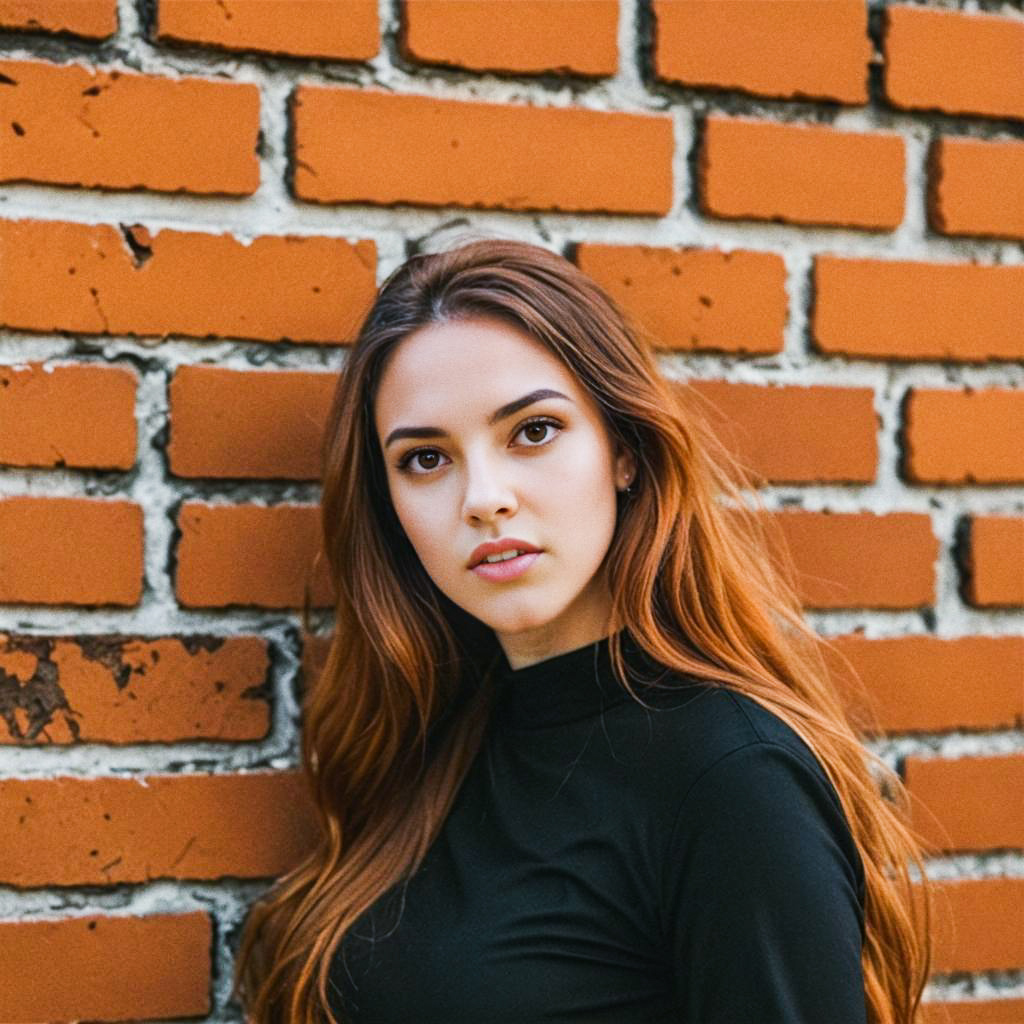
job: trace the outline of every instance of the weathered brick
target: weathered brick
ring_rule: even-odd
[[[141,597],[143,577],[143,510],[134,502],[69,498],[20,496],[0,500],[0,603],[98,605],[136,605]]]
[[[486,0],[406,0],[401,45],[403,54],[410,60],[460,67],[478,71],[489,70],[523,73],[566,72],[595,76],[613,75],[618,68],[618,0]]]
[[[705,213],[724,218],[751,218],[812,225],[817,224],[887,230],[897,228],[903,219],[905,199],[905,153],[901,135],[836,131],[832,127],[804,124],[783,124],[746,118],[711,117],[707,119],[700,151],[698,183],[700,204]]]
[[[967,556],[967,598],[971,604],[980,607],[1009,607],[1024,606],[1024,517],[976,516],[971,518]]]
[[[1024,482],[1024,392],[999,389],[953,391],[912,389],[905,405],[907,455],[906,466],[909,478],[916,483],[944,484],[987,484]]]
[[[659,214],[668,213],[672,202],[673,124],[668,116],[451,100],[363,89],[299,86],[294,103],[295,192],[299,198],[317,202],[411,203],[416,205]]]
[[[210,1010],[212,921],[206,912],[175,914],[154,914],[141,917],[92,915],[51,920],[0,921],[0,960],[4,965],[4,983],[0,988],[0,1018],[9,1024],[38,1021],[120,1021],[205,1016]]]
[[[116,32],[118,27],[117,0],[0,0],[0,28],[59,33],[66,33],[92,39],[103,39]]]
[[[575,259],[581,269],[596,280],[645,331],[657,348],[748,353],[776,353],[782,351],[787,313],[786,270],[782,258],[776,254],[740,250],[729,252],[714,250],[590,244],[579,245]]]
[[[17,466],[130,469],[136,461],[136,437],[135,402],[137,378],[133,371],[123,367],[50,365],[38,362],[0,367],[0,463]]]
[[[653,0],[656,23],[655,67],[658,78],[694,86],[710,86],[775,97],[833,99],[842,103],[861,104],[868,100],[867,80],[871,46],[867,33],[867,9],[863,0],[831,0],[827,5],[813,0]]]
[[[187,607],[221,607],[231,605],[246,605],[273,608],[302,607],[307,585],[314,606],[326,606],[334,601],[324,559],[315,560],[321,550],[320,509],[314,505],[244,506],[216,506],[193,502],[183,504],[178,520],[182,535],[177,554],[177,597]]]
[[[58,330],[97,334],[182,335],[193,337],[234,337],[265,341],[341,343],[351,338],[375,291],[376,251],[373,242],[350,243],[340,238],[261,235],[247,244],[229,235],[163,230],[152,233],[138,225],[125,227],[28,220],[0,221],[0,249],[4,262],[5,286],[0,295],[0,322],[10,327],[43,332]]]
[[[197,43],[230,50],[255,51],[295,56],[358,60],[370,59],[379,52],[380,34],[376,0],[232,0],[230,7],[219,0],[159,0],[157,10],[157,39]]]
[[[994,877],[969,880],[951,880],[935,881],[932,972],[977,971],[1018,969],[1024,965],[1024,915],[1020,909],[1024,904],[1024,879]],[[998,1024],[1008,1024],[1012,1018],[1003,1018]]]
[[[905,758],[905,780],[912,797],[912,825],[929,842],[946,851],[977,851],[999,848],[1024,849],[1024,801],[1019,797],[1024,790],[1024,755],[960,757],[955,759],[909,757]]]
[[[885,91],[890,104],[905,109],[937,109],[952,114],[969,114],[1005,118],[1024,118],[1024,22],[1014,18],[901,4],[885,6]]]
[[[846,482],[870,482],[875,479],[877,463],[877,419],[873,404],[874,394],[871,388],[781,386],[777,387],[715,380],[692,379],[686,383],[706,402],[695,403],[695,410],[703,412],[719,438],[743,464],[764,480],[781,483]]]
[[[963,137],[941,136],[930,151],[929,211],[932,228],[948,235],[969,235],[1024,239],[1024,141],[989,141]]]
[[[5,843],[0,861],[0,883],[20,888],[138,883],[161,878],[209,880],[227,877],[260,878],[277,876],[293,867],[314,842],[313,816],[302,777],[294,772],[262,772],[247,774],[202,774],[156,775],[134,778],[58,778],[0,780],[0,822]]]
[[[975,362],[1024,358],[1024,266],[935,263],[846,258],[824,255],[815,258],[814,283],[813,336],[821,352],[880,359],[909,360],[925,359]]]
[[[836,513],[789,510],[775,513],[796,565],[798,593],[805,606],[813,608],[914,608],[931,605],[935,595],[935,567],[939,546],[928,515],[908,513],[877,515],[866,513]]]
[[[4,153],[0,168],[0,181],[21,181],[118,189],[141,188],[166,192],[249,195],[259,186],[259,165],[256,149],[259,130],[259,91],[256,85],[191,78],[169,78],[31,61],[0,61],[0,75],[11,82],[0,89],[0,124],[4,124]]]
[[[938,1000],[922,1003],[923,1016],[921,1024],[1020,1024],[1024,1019],[1024,1000],[1002,997],[952,1001]]]
[[[170,385],[171,438],[168,450],[171,472],[184,477],[211,477],[313,479],[319,478],[322,434],[338,379],[337,374],[293,371],[240,371],[211,367],[180,367]]]
[[[49,743],[96,742],[117,744],[193,740],[256,740],[266,735],[270,722],[267,685],[269,664],[266,640],[256,636],[185,635],[155,638],[119,635],[83,636],[0,635],[0,743]]]
[[[833,673],[857,722],[871,727],[870,732],[946,731],[960,729],[1012,729],[1024,726],[1024,636],[967,636],[948,639],[923,635],[873,639],[854,634],[831,638],[840,655],[848,659],[863,687],[853,687],[847,668],[834,659]]]

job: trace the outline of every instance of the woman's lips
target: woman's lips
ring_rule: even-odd
[[[525,553],[509,560],[493,563],[482,562],[473,567],[471,571],[488,580],[501,582],[514,579],[524,574],[542,553],[538,551]]]

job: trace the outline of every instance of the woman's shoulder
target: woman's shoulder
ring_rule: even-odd
[[[802,736],[776,713],[749,696],[725,684],[678,675],[667,675],[658,687],[646,687],[636,693],[639,699],[623,702],[617,733],[628,738],[632,749],[642,751],[643,770],[657,772],[659,778],[674,781],[670,787],[679,798],[704,775],[730,759],[748,764],[781,758],[792,760],[831,789],[822,765]],[[615,731],[608,734],[614,743]]]

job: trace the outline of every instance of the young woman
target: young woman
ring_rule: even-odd
[[[749,482],[704,427],[685,391],[661,377],[650,346],[603,291],[570,262],[537,246],[487,239],[407,261],[384,283],[348,357],[328,426],[323,487],[325,549],[337,591],[336,627],[324,670],[307,693],[302,753],[323,830],[320,845],[249,915],[237,975],[249,1019],[257,1023],[682,1022],[689,1024],[911,1024],[929,971],[927,905],[914,897],[907,860],[922,868],[899,779],[861,745],[825,670],[819,637],[806,625],[767,515],[752,505]]]

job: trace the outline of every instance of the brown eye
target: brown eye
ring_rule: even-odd
[[[525,447],[540,447],[552,441],[562,426],[559,422],[549,418],[542,418],[529,421],[523,424],[517,432],[517,436],[522,436],[527,442]]]
[[[419,448],[406,453],[397,464],[398,470],[414,475],[426,475],[441,465],[439,461],[441,453],[435,449]],[[432,463],[423,460],[434,460]]]

